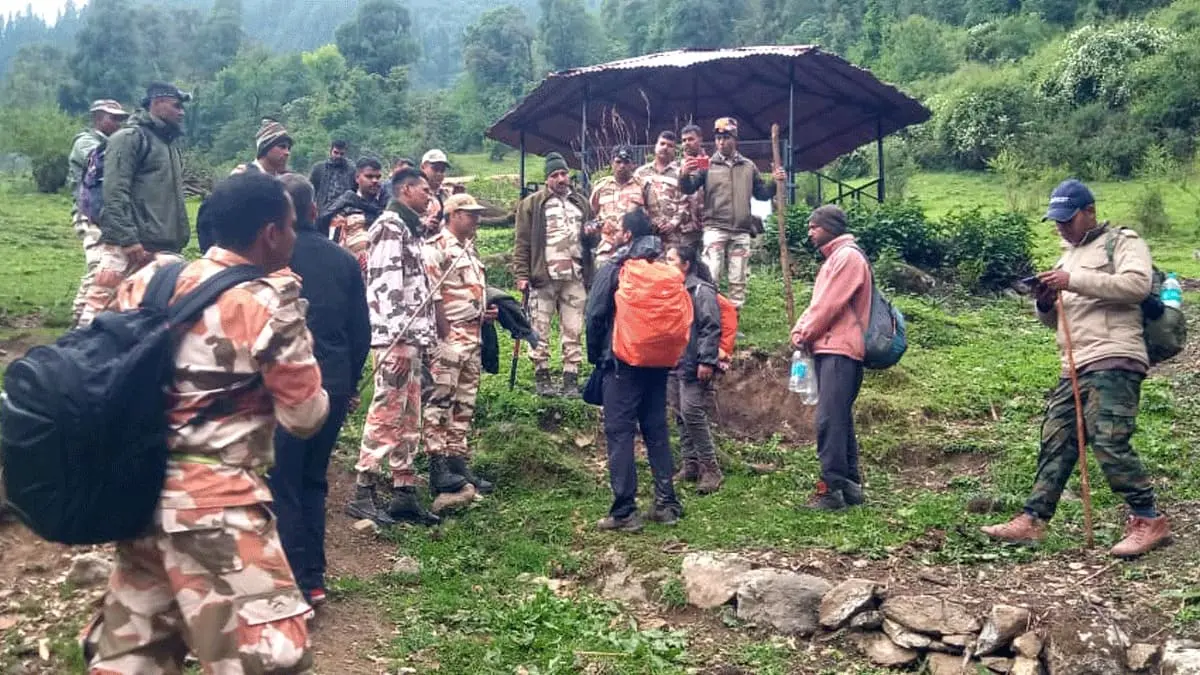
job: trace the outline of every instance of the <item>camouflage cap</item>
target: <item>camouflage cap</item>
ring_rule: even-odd
[[[110,99],[101,99],[93,101],[89,108],[89,112],[102,112],[119,117],[127,117],[131,114],[124,110],[118,101]]]
[[[444,211],[447,216],[457,211],[479,212],[485,210],[485,207],[479,204],[470,194],[463,193],[453,195],[446,200],[444,204]]]
[[[738,125],[736,120],[731,117],[723,117],[716,120],[714,124],[714,133],[719,134],[728,135],[736,137],[738,134]]]

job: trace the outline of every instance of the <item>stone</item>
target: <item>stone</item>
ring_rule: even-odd
[[[736,593],[738,618],[762,626],[769,626],[784,634],[806,637],[819,631],[819,607],[823,596],[831,589],[831,585],[823,579],[814,576],[776,570],[754,570],[744,575]]]
[[[1026,631],[1029,626],[1031,616],[1029,609],[1000,604],[993,606],[983,627],[978,639],[975,652],[976,656],[983,656],[995,653],[1009,646],[1016,637]]]
[[[849,621],[849,627],[853,629],[868,631],[881,628],[884,618],[881,612],[877,611],[867,611],[856,615]]]
[[[1121,643],[1122,632],[1113,630],[1113,624],[1106,618],[1094,613],[1068,610],[1059,610],[1046,618],[1047,633],[1042,658],[1050,675],[1125,675],[1125,653],[1127,645]]]
[[[923,270],[904,263],[897,262],[886,266],[882,271],[888,286],[902,292],[914,294],[928,294],[936,285],[935,278]]]
[[[929,675],[974,675],[974,669],[969,666],[964,666],[964,660],[962,656],[956,656],[938,653],[932,653],[928,655],[926,663]]]
[[[969,645],[974,644],[975,636],[967,634],[953,634],[941,636],[941,642],[949,646],[964,649]]]
[[[640,579],[635,576],[631,567],[621,567],[604,578],[600,594],[607,599],[630,603],[642,604],[648,601],[645,589]]]
[[[703,609],[709,609],[728,603],[736,594],[743,576],[752,570],[750,560],[734,554],[704,552],[688,553],[683,559],[681,572],[687,597],[689,603]]]
[[[473,485],[468,484],[455,493],[439,493],[430,506],[430,511],[435,514],[439,514],[449,511],[462,508],[475,502],[478,495]]]
[[[934,640],[932,638],[927,648],[929,651],[957,655],[963,654],[965,650],[963,646],[949,644],[941,640]]]
[[[1161,675],[1200,675],[1200,642],[1185,640],[1168,640],[1164,646],[1161,663]]]
[[[1159,646],[1150,644],[1140,643],[1131,646],[1126,653],[1127,665],[1133,672],[1141,672],[1146,671],[1155,666],[1159,656]]]
[[[393,564],[391,572],[398,574],[412,576],[416,576],[420,574],[421,568],[420,562],[409,556],[400,556]]]
[[[99,554],[91,553],[84,553],[73,558],[71,565],[66,578],[67,583],[76,588],[86,588],[96,586],[106,582],[112,572],[113,566],[112,562]]]
[[[900,647],[911,649],[927,649],[932,641],[929,637],[909,630],[900,624],[885,618],[883,622],[883,631]]]
[[[1008,675],[1013,668],[1014,660],[1009,658],[992,656],[988,657],[983,657],[980,661],[982,665],[991,671],[1003,675]]]
[[[871,662],[881,667],[893,667],[904,666],[914,663],[919,657],[919,652],[903,648],[895,644],[885,635],[881,633],[871,633],[863,636],[859,643],[860,648]]]
[[[1041,675],[1042,668],[1039,660],[1022,656],[1018,656],[1013,662],[1009,675]]]
[[[875,598],[877,586],[873,581],[858,579],[848,579],[835,587],[825,595],[821,602],[819,613],[821,626],[833,630],[841,627],[857,614],[871,607]]]
[[[370,519],[361,519],[352,524],[352,529],[361,533],[378,533],[380,529],[379,525]]]
[[[1043,642],[1040,636],[1033,631],[1022,634],[1013,641],[1013,649],[1016,654],[1031,659],[1039,659],[1043,648]]]
[[[890,598],[884,602],[881,609],[885,617],[914,631],[934,635],[941,635],[975,633],[980,630],[980,622],[966,607],[934,596],[923,595],[919,596],[903,596]]]

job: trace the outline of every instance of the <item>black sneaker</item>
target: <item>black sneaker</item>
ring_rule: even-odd
[[[841,490],[834,490],[829,488],[824,481],[819,481],[815,491],[805,506],[807,509],[831,512],[844,510],[848,507]]]
[[[842,491],[843,499],[848,506],[858,506],[863,504],[865,500],[861,484],[851,481],[847,481],[843,487]]]
[[[354,498],[348,503],[345,510],[346,514],[355,519],[369,519],[381,526],[395,525],[396,521],[380,508],[376,500],[375,490],[373,486],[356,485]]]
[[[637,510],[623,518],[617,518],[611,515],[604,517],[596,523],[596,529],[603,531],[616,531],[630,533],[638,533],[642,531],[644,527],[643,521]]]
[[[675,526],[683,515],[683,511],[682,506],[677,504],[663,505],[656,504],[646,518],[652,521],[669,526]]]

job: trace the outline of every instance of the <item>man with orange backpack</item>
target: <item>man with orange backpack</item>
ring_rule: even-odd
[[[674,469],[666,416],[667,377],[687,348],[693,317],[692,304],[679,269],[661,260],[662,246],[644,209],[638,208],[624,215],[614,238],[618,248],[612,259],[596,272],[588,297],[585,313],[588,359],[602,374],[604,422],[607,443],[610,484],[615,496],[608,516],[597,522],[597,528],[606,531],[638,532],[644,527],[636,505],[637,479],[634,452],[634,434],[640,427],[654,480],[655,505],[648,517],[653,521],[673,526],[684,513],[672,483]]]

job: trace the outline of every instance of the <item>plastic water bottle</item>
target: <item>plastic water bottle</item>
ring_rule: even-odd
[[[818,392],[812,357],[804,350],[794,350],[792,357],[789,384],[789,391],[800,395],[803,405],[816,405],[818,398]]]
[[[1180,284],[1174,272],[1168,274],[1160,290],[1160,298],[1164,306],[1180,309],[1182,304],[1182,289]]]

